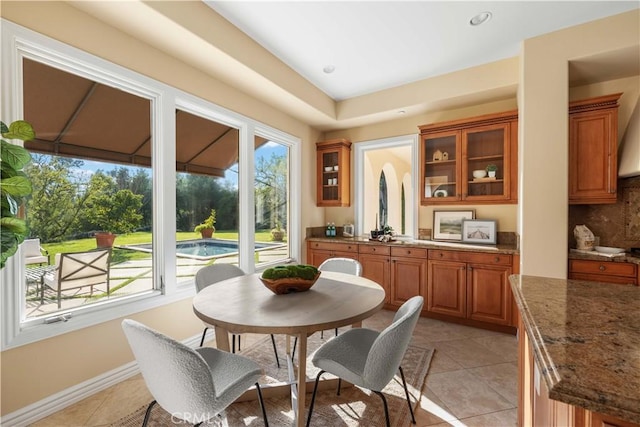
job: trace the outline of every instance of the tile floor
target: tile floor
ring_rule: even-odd
[[[416,418],[418,427],[431,426],[504,427],[517,425],[517,341],[515,336],[498,333],[421,317],[414,333],[413,344],[436,349],[425,385]],[[101,392],[33,424],[32,427],[73,426],[104,426],[119,419],[151,401],[143,379],[138,375]],[[394,312],[383,310],[364,322],[364,326],[376,329],[383,328],[391,322]],[[251,340],[261,338],[243,335],[243,347],[251,344]]]

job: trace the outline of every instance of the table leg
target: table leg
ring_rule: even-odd
[[[298,361],[297,398],[296,425],[297,427],[301,427],[305,426],[306,420],[306,413],[305,409],[306,397],[306,369],[307,347],[307,333],[302,333],[298,335]]]
[[[228,330],[224,328],[219,326],[214,326],[215,333],[216,347],[221,350],[228,352],[230,352],[229,335]]]

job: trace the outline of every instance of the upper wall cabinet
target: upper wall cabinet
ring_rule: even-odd
[[[334,139],[315,143],[317,146],[317,207],[343,207],[350,206],[350,168],[351,162],[350,158],[351,146],[351,142],[344,139]]]
[[[618,93],[570,103],[569,112],[569,204],[595,204],[616,203],[617,195],[617,139],[618,117],[618,100],[622,94]]]
[[[488,204],[517,203],[517,110],[501,113],[481,116],[473,118],[420,126],[421,140],[421,205],[456,204]]]

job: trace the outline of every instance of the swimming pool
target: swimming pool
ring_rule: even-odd
[[[176,242],[176,256],[181,257],[205,260],[229,255],[238,254],[238,242],[233,240],[209,239],[196,239]],[[276,244],[272,243],[255,242],[255,250],[258,251],[282,246],[281,242]],[[138,245],[127,245],[126,248],[146,252],[151,252],[152,248],[152,244],[140,244]]]

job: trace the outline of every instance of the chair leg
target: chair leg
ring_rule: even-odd
[[[401,366],[400,365],[399,369],[404,388],[407,401],[413,424],[416,424],[412,406],[410,400],[410,398],[403,371]]]
[[[157,403],[156,400],[153,400],[149,405],[146,410],[144,419],[142,425],[142,427],[146,427],[150,417],[150,413],[153,406]]]
[[[323,333],[324,332],[322,329],[321,334],[321,339],[323,339],[324,338]]]
[[[335,335],[337,338],[338,334],[338,328],[335,328]]]
[[[294,343],[292,353],[292,357],[291,355],[292,361],[295,357],[295,353],[297,344],[297,335],[294,340]]]
[[[237,335],[238,341],[238,352],[241,352],[241,335],[239,334]]]
[[[234,353],[235,355],[236,349],[236,335],[234,334],[232,334],[232,353]]]
[[[320,370],[316,377],[315,382],[313,393],[308,412],[307,422],[306,423],[306,427],[309,427],[314,405],[315,400],[319,381],[321,376],[325,371],[324,370]]]
[[[375,391],[373,392],[380,396],[383,402],[385,415],[386,422],[386,426],[389,427],[390,427],[390,421],[387,403],[386,400],[386,399],[382,393],[378,391]]]
[[[265,427],[269,427],[266,411],[262,394],[261,389],[258,383],[256,382],[255,384],[262,413]]]
[[[337,397],[338,396],[340,395],[341,387],[341,378],[338,378],[338,383],[336,393]]]
[[[274,351],[277,367],[280,368],[280,364],[278,356],[277,348],[274,335],[272,333],[271,335],[271,339]]]
[[[205,327],[203,332],[200,344],[200,347],[202,347],[205,340],[206,333],[208,329],[208,327]]]

